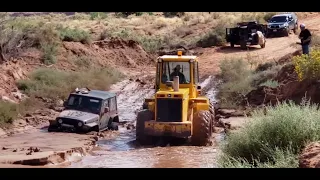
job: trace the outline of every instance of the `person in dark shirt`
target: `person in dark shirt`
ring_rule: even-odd
[[[301,31],[299,35],[299,39],[301,40],[302,50],[304,55],[305,54],[309,55],[309,47],[311,40],[311,36],[312,36],[309,30],[305,28],[305,25],[304,24],[300,24],[300,27]]]
[[[170,80],[173,81],[174,76],[179,76],[179,83],[181,84],[186,83],[186,80],[184,74],[180,72],[181,68],[180,65],[177,65],[174,69],[174,73],[173,71],[170,75]]]

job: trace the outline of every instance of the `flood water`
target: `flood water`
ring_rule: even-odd
[[[135,130],[128,130],[123,127],[119,129],[119,134],[116,138],[108,140],[101,140],[97,142],[98,147],[93,150],[93,154],[85,157],[79,162],[73,163],[68,167],[75,168],[207,168],[216,167],[216,157],[217,151],[216,146],[201,147],[182,145],[178,146],[152,147],[139,147],[134,143],[135,137]],[[113,88],[118,94],[118,107],[120,116],[120,120],[131,122],[135,122],[135,113],[142,105],[144,98],[150,96],[155,91],[152,89],[141,88],[138,84],[134,82],[123,81],[117,84]],[[207,96],[214,101],[215,91],[214,87],[210,87],[207,92]],[[207,86],[210,82],[212,77],[208,77],[202,84],[203,87]]]
[[[71,164],[70,168],[193,168],[207,168],[216,167],[216,149],[212,146],[205,147],[185,146],[148,147],[138,147],[134,144],[135,134],[134,130],[132,131],[128,131],[124,129],[120,129],[120,135],[115,139],[98,141],[98,147],[94,150],[92,155],[84,157],[82,161]]]

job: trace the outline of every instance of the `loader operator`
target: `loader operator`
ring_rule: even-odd
[[[173,81],[174,76],[179,76],[179,83],[182,84],[186,83],[186,80],[184,74],[180,72],[181,68],[180,65],[178,65],[172,70],[174,70],[170,75],[170,80]]]

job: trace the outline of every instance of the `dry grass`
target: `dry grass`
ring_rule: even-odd
[[[123,74],[112,68],[106,68],[102,69],[94,67],[96,68],[88,68],[84,71],[78,72],[68,72],[46,68],[42,68],[35,71],[31,74],[29,80],[22,80],[17,82],[18,88],[28,95],[31,96],[35,96],[53,99],[65,99],[71,91],[78,87],[88,87],[92,89],[104,90],[108,90],[109,86],[122,78]]]
[[[163,46],[186,45],[194,45],[206,38],[210,37],[208,46],[223,44],[224,33],[220,33],[220,29],[224,29],[225,27],[232,26],[239,21],[256,20],[264,22],[275,13],[269,12],[213,12],[209,14],[208,12],[186,12],[180,17],[165,17],[162,15],[153,15],[158,13],[140,13],[139,16],[131,15],[125,18],[116,16],[112,13],[105,14],[100,12],[87,14],[77,13],[73,16],[68,16],[61,14],[54,14],[26,17],[19,17],[14,20],[15,25],[23,22],[27,22],[36,26],[38,24],[51,24],[55,26],[63,27],[63,30],[68,30],[68,31],[63,34],[67,34],[76,41],[87,41],[91,38],[85,33],[95,33],[100,32],[101,36],[97,37],[96,40],[102,39],[113,36],[127,37],[125,38],[136,40],[142,44],[148,51],[153,52],[158,48]],[[311,14],[309,13],[297,13],[299,17],[304,17]],[[219,39],[217,40],[212,41],[212,34],[214,35],[214,39]],[[214,32],[216,28],[218,32]],[[75,30],[71,32],[70,30]]]
[[[0,100],[0,127],[7,127],[11,125],[15,119],[16,119],[20,116],[24,116],[27,113],[33,111],[38,108],[42,106],[42,103],[35,98],[34,97],[30,97],[30,98],[24,100],[19,104],[17,104]]]

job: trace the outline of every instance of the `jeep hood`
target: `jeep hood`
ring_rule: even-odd
[[[58,119],[59,117],[62,118],[67,118],[79,120],[84,122],[87,121],[94,120],[99,118],[99,115],[91,113],[85,112],[74,110],[65,110],[63,111],[59,114]]]

